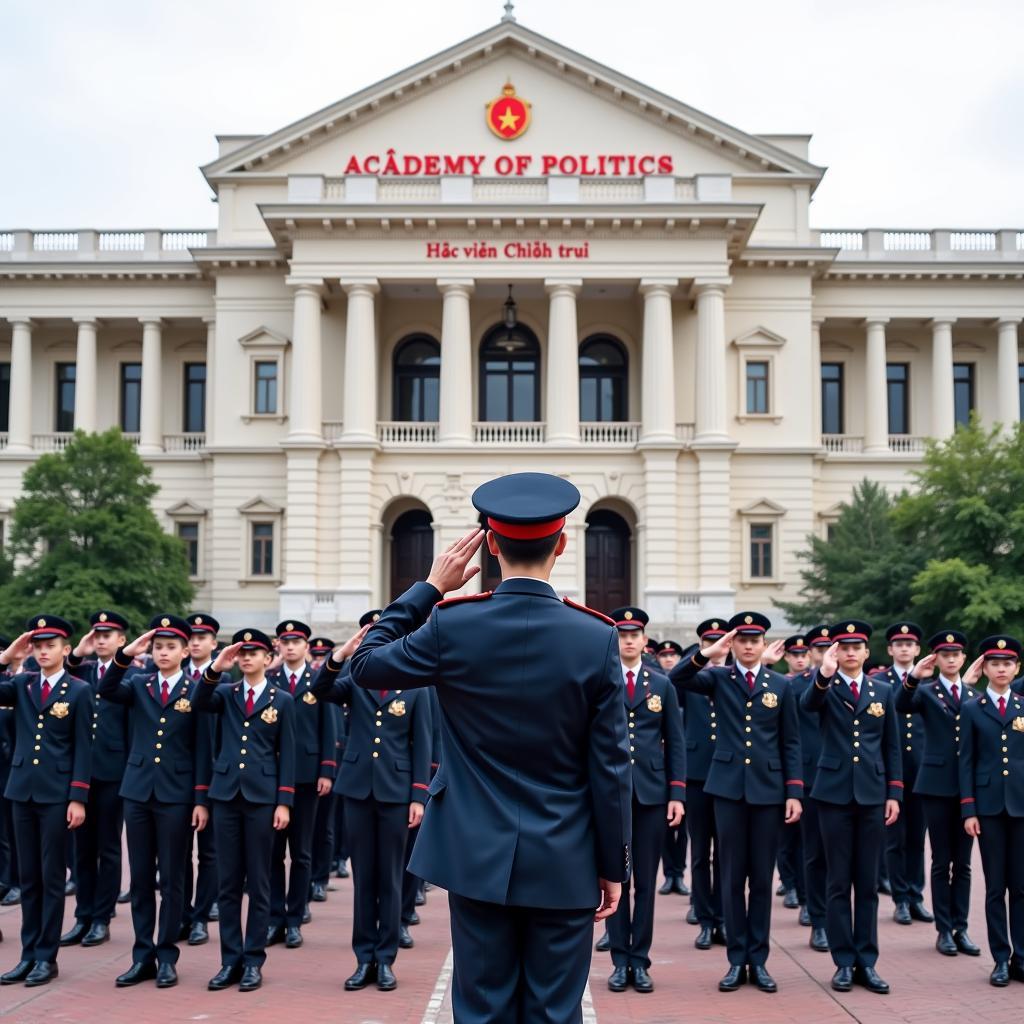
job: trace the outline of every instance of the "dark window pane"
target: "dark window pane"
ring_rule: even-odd
[[[253,523],[252,528],[252,567],[251,572],[252,576],[265,575],[273,575],[273,545],[274,523]]]
[[[821,391],[822,433],[827,434],[844,434],[843,385],[843,363],[823,363],[821,367]]]
[[[750,576],[755,578],[772,576],[772,524],[750,524]]]
[[[746,365],[747,414],[765,414],[769,413],[768,402],[768,363],[760,361],[749,361]]]
[[[189,574],[194,577],[199,575],[199,524],[195,522],[178,522],[177,527],[177,535],[185,545],[186,556],[189,567]]]
[[[121,396],[120,409],[120,425],[123,432],[130,433],[137,433],[140,429],[141,395],[141,388],[142,368],[140,363],[122,363],[120,389]]]
[[[76,365],[72,363],[57,363],[56,368],[56,395],[55,432],[68,432],[74,430],[74,416]]]
[[[975,391],[974,364],[968,363],[954,364],[954,405],[955,421],[957,425],[965,425],[969,422],[970,416],[975,407]]]
[[[0,363],[0,432],[7,432],[9,428],[10,379],[10,363]]]
[[[480,420],[493,422],[510,421],[533,421],[537,419],[539,403],[539,344],[533,333],[521,325],[511,330],[500,324],[485,335],[481,348]]]
[[[259,414],[277,414],[277,383],[278,365],[276,361],[271,362],[256,362],[255,367],[255,390],[254,413]]]
[[[1019,377],[1018,400],[1018,419],[1024,419],[1024,364],[1019,364]]]
[[[626,420],[626,391],[628,376],[627,356],[624,348],[616,339],[606,336],[597,336],[587,339],[580,347],[579,362],[581,420],[585,422],[610,422]]]
[[[506,376],[488,372],[486,379],[485,401],[486,417],[491,420],[500,422],[509,420],[508,403],[509,399],[508,390],[508,380]]]
[[[184,406],[183,431],[190,433],[201,433],[205,431],[206,369],[206,363],[185,363]]]
[[[439,392],[440,344],[432,338],[424,336],[415,336],[400,343],[395,350],[393,365],[394,386],[393,391],[393,415],[397,421],[434,422],[439,418]]]
[[[532,374],[524,373],[516,373],[513,378],[513,399],[511,419],[516,422],[533,421],[537,419],[534,401],[535,397],[535,378]]]
[[[887,386],[888,432],[892,434],[909,434],[909,368],[907,364],[894,363],[887,365]]]

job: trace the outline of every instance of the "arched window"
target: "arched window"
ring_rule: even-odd
[[[393,414],[396,421],[435,422],[439,419],[439,393],[440,347],[438,342],[426,335],[413,335],[401,341],[395,350],[393,364]]]
[[[532,331],[520,324],[510,330],[504,325],[495,326],[484,337],[480,352],[480,387],[479,392],[480,420],[488,422],[530,422],[538,420],[540,404],[539,342]]]
[[[580,421],[585,422],[608,422],[625,421],[627,417],[627,395],[628,363],[626,351],[615,338],[605,335],[596,335],[585,340],[579,350],[580,400]]]

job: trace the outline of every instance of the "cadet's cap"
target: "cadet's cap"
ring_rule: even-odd
[[[643,630],[649,621],[649,615],[642,609],[630,606],[617,608],[610,613],[609,617],[613,620],[616,627],[622,631],[630,631]]]
[[[683,648],[679,643],[669,640],[661,641],[657,649],[658,654],[670,653],[673,652],[682,657],[683,653]]]
[[[652,653],[657,651],[659,642],[656,638],[648,635],[646,641],[644,650]]]
[[[329,653],[335,645],[332,639],[324,637],[313,637],[310,642],[310,652],[316,655]]]
[[[359,626],[360,628],[378,621],[382,613],[382,609],[373,609],[363,614],[359,620]]]
[[[1000,659],[1007,659],[1020,660],[1022,655],[1022,646],[1020,641],[1010,635],[994,635],[983,640],[980,646],[981,654],[985,660]]]
[[[952,629],[942,629],[935,634],[928,640],[928,646],[933,652],[948,651],[961,651],[967,647],[968,641],[965,633]]]
[[[727,625],[729,630],[737,630],[738,635],[752,636],[757,635],[763,635],[771,626],[770,620],[763,614],[752,611],[745,611],[736,614],[729,621]]]
[[[830,647],[832,642],[831,635],[831,628],[828,624],[820,623],[807,630],[806,637],[810,647]]]
[[[288,639],[308,639],[311,635],[311,628],[307,625],[297,620],[285,620],[277,625],[276,630],[277,638],[281,640]]]
[[[920,644],[923,632],[920,626],[915,623],[908,621],[901,621],[889,626],[886,631],[886,639],[888,643],[894,640],[910,640]]]
[[[807,653],[809,649],[805,635],[799,634],[785,639],[784,644],[784,649],[786,653],[798,654]]]
[[[563,478],[549,474],[528,472],[512,474],[486,482],[476,489],[472,496],[473,505],[486,517],[488,527],[497,534],[512,540],[530,540],[547,538],[556,534],[564,527],[566,518],[578,505],[581,499],[580,493],[574,485]]]
[[[846,619],[830,627],[831,641],[842,643],[868,643],[872,634],[872,625],[862,620]]]
[[[97,632],[110,632],[114,631],[127,632],[129,628],[127,620],[117,612],[106,610],[93,613],[89,620],[90,626]]]
[[[165,614],[156,616],[149,624],[149,630],[155,630],[154,638],[174,638],[181,639],[187,642],[190,638],[191,628],[186,620],[178,616]]]
[[[53,615],[37,615],[28,619],[26,623],[26,631],[30,632],[33,640],[40,640],[58,638],[69,639],[73,631],[73,625],[64,618]]]
[[[725,635],[727,631],[725,619],[713,618],[704,621],[698,625],[696,632],[700,639],[717,639]]]
[[[189,627],[192,634],[203,633],[210,633],[216,635],[220,630],[220,624],[214,617],[206,613],[194,613],[189,613],[188,620]]]
[[[263,650],[268,652],[272,651],[272,643],[269,637],[262,631],[253,627],[246,627],[234,633],[231,644],[241,643],[241,651]]]

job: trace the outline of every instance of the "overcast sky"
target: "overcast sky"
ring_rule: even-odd
[[[746,131],[812,133],[811,159],[829,169],[811,207],[814,227],[1024,227],[1024,2],[1020,0],[588,0],[521,0],[514,11],[522,24]],[[499,0],[51,0],[0,0],[0,228],[208,227],[216,213],[198,167],[215,156],[214,134],[270,132],[498,22],[503,10]]]

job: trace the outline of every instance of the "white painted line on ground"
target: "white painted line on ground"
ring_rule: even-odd
[[[582,1016],[583,1024],[596,1024],[597,1018],[592,999],[590,987],[588,982],[583,995],[582,1004]]]
[[[421,1024],[438,1024],[441,1010],[451,979],[453,971],[453,951],[450,949],[439,974],[424,1014],[421,1020]]]

